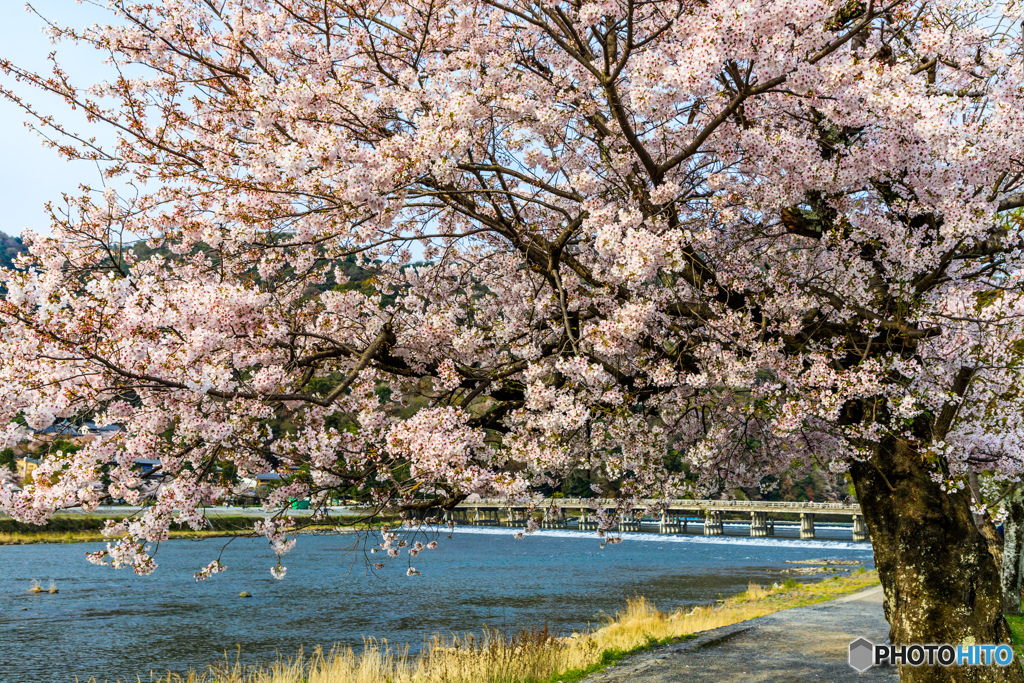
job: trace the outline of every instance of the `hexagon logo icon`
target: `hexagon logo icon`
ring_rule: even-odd
[[[873,666],[873,651],[874,647],[873,643],[864,638],[860,638],[850,643],[848,661],[850,666],[859,672],[862,672]]]

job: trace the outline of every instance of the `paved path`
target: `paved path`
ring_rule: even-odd
[[[848,643],[862,636],[875,643],[887,642],[889,627],[883,616],[881,586],[817,605],[791,609],[703,633],[697,638],[658,648],[625,659],[617,665],[586,678],[583,683],[798,683],[818,682],[838,683],[897,682],[899,677],[895,667],[872,668],[860,675],[847,664]]]

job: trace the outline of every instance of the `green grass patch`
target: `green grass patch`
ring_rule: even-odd
[[[1011,640],[1015,653],[1019,656],[1024,656],[1024,616],[1011,616],[1007,615],[1006,618],[1011,631]]]

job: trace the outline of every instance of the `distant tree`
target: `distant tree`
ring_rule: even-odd
[[[239,481],[237,464],[232,461],[224,461],[221,467],[219,479],[219,485],[227,489],[231,489]]]
[[[0,267],[7,268],[12,268],[14,265],[14,259],[20,254],[27,250],[20,237],[12,237],[0,232]]]
[[[572,471],[566,476],[559,489],[565,497],[574,498],[593,498],[597,496],[597,492],[591,487],[595,484],[591,479],[588,473],[582,470],[577,469]]]
[[[58,439],[48,444],[44,449],[44,452],[49,453],[54,453],[61,452],[67,455],[72,455],[79,452],[83,446],[71,441],[62,439]]]

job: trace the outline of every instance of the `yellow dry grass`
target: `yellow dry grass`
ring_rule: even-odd
[[[44,526],[41,530],[28,533],[13,533],[0,531],[0,545],[15,545],[55,543],[106,542],[112,540],[102,535],[99,530],[49,531]],[[251,528],[212,530],[172,530],[168,531],[170,539],[188,539],[193,540],[237,536],[250,536],[254,533]],[[368,528],[366,524],[353,524],[341,529],[335,526],[319,525],[306,527],[295,530],[294,533],[328,533],[337,534],[350,533]]]
[[[537,683],[580,680],[585,674],[614,662],[625,653],[785,609],[819,602],[863,589],[878,582],[876,572],[856,571],[851,575],[808,584],[791,581],[771,587],[750,584],[747,591],[713,605],[705,605],[668,613],[658,610],[653,603],[641,597],[629,600],[625,608],[597,628],[562,638],[544,628],[507,633],[491,629],[479,635],[447,636],[435,635],[418,654],[410,654],[407,648],[390,646],[386,641],[367,640],[361,650],[338,646],[327,652],[317,649],[310,655],[300,653],[291,659],[260,666],[246,666],[228,659],[201,672],[150,678],[165,683]]]
[[[107,542],[111,540],[98,531],[42,531],[30,534],[0,532],[0,545],[15,545],[55,543]],[[240,532],[199,530],[201,531],[169,531],[169,537],[175,539],[191,539],[221,537],[236,535],[252,534],[251,530]]]

